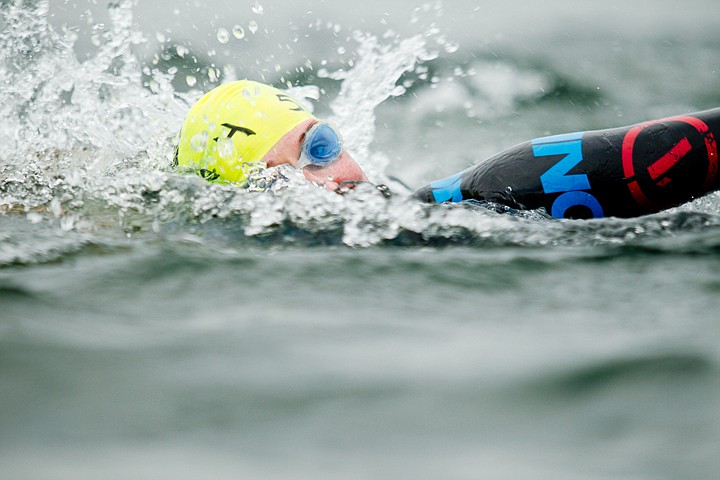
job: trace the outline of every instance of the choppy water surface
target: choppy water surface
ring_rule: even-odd
[[[49,3],[0,0],[0,89],[0,445],[0,473],[3,478],[57,479],[192,478],[362,478],[715,479],[720,468],[720,299],[720,195],[712,194],[668,212],[630,220],[556,221],[539,212],[509,212],[491,205],[427,206],[408,202],[406,190],[385,175],[397,176],[412,187],[448,175],[517,142],[552,133],[615,126],[719,105],[716,53],[720,44],[709,1],[690,2],[682,16],[663,2],[578,7],[576,2],[519,3],[518,8],[469,2],[276,6],[267,2],[217,3],[215,12],[191,2]],[[256,172],[249,189],[210,184],[169,168],[174,136],[190,103],[223,79],[248,77],[291,87],[319,113],[341,125],[350,149],[375,182],[392,186],[390,198],[369,187],[341,196],[308,185],[291,168]]]

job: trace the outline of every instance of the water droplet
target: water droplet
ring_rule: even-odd
[[[258,15],[262,15],[264,12],[264,10],[257,0],[256,0],[253,2],[252,9],[253,13],[257,14]]]
[[[234,66],[230,64],[223,65],[222,72],[225,82],[228,82],[237,80],[237,72]]]
[[[255,34],[258,30],[258,26],[257,22],[253,20],[249,22],[248,27],[249,31],[253,34]]]
[[[42,215],[36,212],[32,211],[27,213],[27,219],[30,223],[35,224],[36,224],[42,221],[43,219]]]
[[[235,38],[239,39],[239,40],[244,38],[245,36],[245,31],[243,27],[239,25],[235,25],[232,29],[232,32]]]
[[[47,15],[47,14],[49,10],[49,3],[42,2],[37,6],[35,11],[35,15],[37,15],[40,17]]]
[[[186,54],[190,53],[189,52],[189,49],[186,47],[182,45],[176,45],[176,51],[178,56],[182,58],[184,58]]]
[[[64,25],[63,24],[62,29],[64,36],[64,38],[69,42],[73,44],[76,42],[79,36],[78,35],[74,30],[68,27],[66,26],[68,25]]]
[[[228,43],[230,36],[229,38],[229,33],[227,29],[223,28],[219,28],[216,35],[219,43],[224,44]]]
[[[203,132],[195,135],[191,138],[190,142],[190,146],[194,151],[199,152],[203,151],[207,148],[208,132]]]
[[[227,159],[232,157],[234,152],[234,144],[231,138],[221,137],[217,139],[217,144],[216,146],[218,154],[221,158]]]
[[[189,87],[194,87],[197,83],[197,78],[191,75],[187,75],[186,78],[186,82]]]
[[[457,52],[459,48],[459,44],[454,42],[447,42],[445,46],[445,51],[448,53],[453,53]]]
[[[343,54],[347,51],[346,50],[343,46],[337,48],[337,53],[342,55]]]

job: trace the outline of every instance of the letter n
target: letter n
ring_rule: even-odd
[[[534,140],[532,146],[535,157],[556,156],[564,156],[560,160],[539,177],[545,193],[563,192],[590,189],[589,179],[586,174],[567,174],[583,160],[582,151],[581,134],[571,134]]]

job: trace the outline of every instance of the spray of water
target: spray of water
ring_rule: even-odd
[[[348,137],[347,146],[363,163],[371,179],[381,180],[388,161],[379,155],[374,157],[375,162],[371,161],[370,146],[375,136],[375,108],[388,98],[405,94],[405,88],[397,83],[403,74],[414,69],[420,60],[429,60],[435,57],[426,51],[424,38],[420,35],[400,40],[393,44],[380,44],[376,37],[362,34],[358,32],[355,38],[358,45],[358,60],[351,70],[324,74],[338,80],[343,81],[340,93],[332,104],[335,120]]]
[[[9,120],[1,129],[0,171],[2,175],[1,200],[4,211],[23,211],[36,223],[46,220],[59,222],[65,231],[88,228],[97,230],[114,224],[112,217],[117,215],[117,224],[124,233],[148,230],[159,231],[163,224],[181,221],[205,222],[212,218],[235,218],[248,235],[261,235],[286,221],[309,230],[344,229],[347,244],[370,244],[371,239],[359,238],[366,224],[383,225],[390,231],[381,237],[392,237],[395,228],[388,228],[381,214],[368,223],[361,211],[368,202],[387,209],[385,198],[371,188],[343,198],[306,183],[296,171],[280,168],[251,175],[250,189],[240,190],[233,186],[209,185],[196,178],[177,175],[168,168],[174,138],[186,110],[200,92],[178,93],[171,86],[173,71],[150,70],[151,82],[142,86],[143,65],[133,49],[148,40],[133,26],[133,0],[124,0],[109,5],[110,24],[93,37],[97,48],[87,61],[79,61],[72,48],[78,36],[69,29],[58,32],[48,22],[48,2],[31,5],[15,0],[2,12],[2,24],[6,26],[0,40],[4,54],[0,74],[6,90],[0,113]],[[414,67],[419,57],[428,56],[420,36],[383,46],[375,37],[356,33],[358,64],[348,72],[326,74],[342,82],[341,92],[333,104],[334,120],[345,128],[350,148],[375,179],[382,179],[385,159],[369,154],[374,132],[374,108],[389,96],[403,93],[396,83],[401,75]],[[304,99],[318,100],[319,88],[310,85],[294,89],[292,93]]]

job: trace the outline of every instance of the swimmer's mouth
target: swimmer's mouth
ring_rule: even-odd
[[[358,185],[363,184],[370,184],[372,183],[368,181],[358,180],[353,180],[349,181],[344,181],[340,183],[337,189],[338,193],[342,193],[347,190],[356,188]]]

